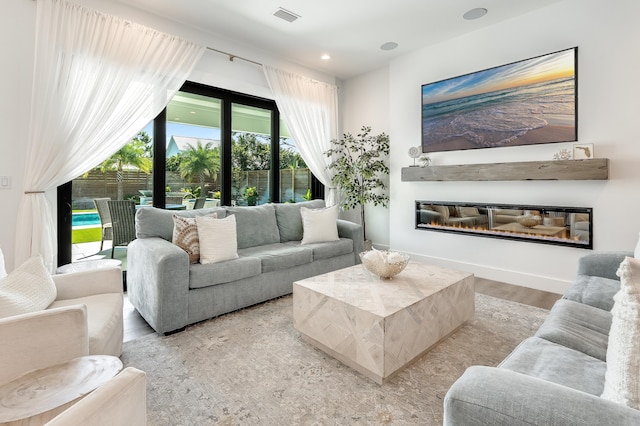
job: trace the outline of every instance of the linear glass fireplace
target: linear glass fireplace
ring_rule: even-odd
[[[508,239],[589,249],[593,249],[592,225],[593,217],[592,208],[524,205],[506,205],[475,203],[467,203],[415,200],[416,229],[443,232],[449,232],[477,236]]]

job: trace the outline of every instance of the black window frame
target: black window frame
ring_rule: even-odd
[[[227,206],[231,205],[232,193],[232,145],[231,108],[233,104],[239,104],[264,109],[271,111],[271,135],[270,202],[280,202],[280,115],[275,101],[268,99],[190,81],[186,81],[179,91],[215,98],[221,101],[221,196],[221,204]],[[153,207],[164,208],[166,181],[166,108],[154,119],[153,152],[153,189]],[[58,187],[57,217],[58,235],[58,266],[71,263],[72,201],[72,181]],[[312,173],[311,188],[312,199],[324,198],[324,186]],[[158,145],[156,141],[163,141]]]

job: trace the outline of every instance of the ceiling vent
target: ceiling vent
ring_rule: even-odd
[[[300,18],[300,15],[298,15],[281,7],[276,10],[273,15],[284,20],[288,22],[293,22],[299,18]]]

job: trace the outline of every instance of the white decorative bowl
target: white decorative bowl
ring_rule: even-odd
[[[404,253],[391,251],[383,251],[375,249],[358,254],[364,266],[373,274],[386,279],[391,278],[404,270],[410,260],[410,256]]]

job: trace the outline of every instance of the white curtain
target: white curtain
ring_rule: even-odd
[[[96,166],[118,150],[132,138],[162,110],[184,82],[204,51],[203,47],[134,23],[62,0],[37,0],[35,65],[32,91],[30,129],[27,144],[24,191],[18,211],[16,239],[16,266],[31,256],[41,254],[48,268],[52,271],[56,253],[56,228],[52,209],[45,197],[45,192],[73,179]]]
[[[337,204],[337,192],[335,186],[330,182],[333,174],[326,166],[332,161],[323,153],[331,147],[330,141],[337,138],[338,114],[337,86],[318,81],[299,75],[277,69],[267,65],[263,65],[264,74],[273,93],[276,103],[284,121],[290,132],[302,157],[318,180],[325,185],[325,198],[327,206]]]

